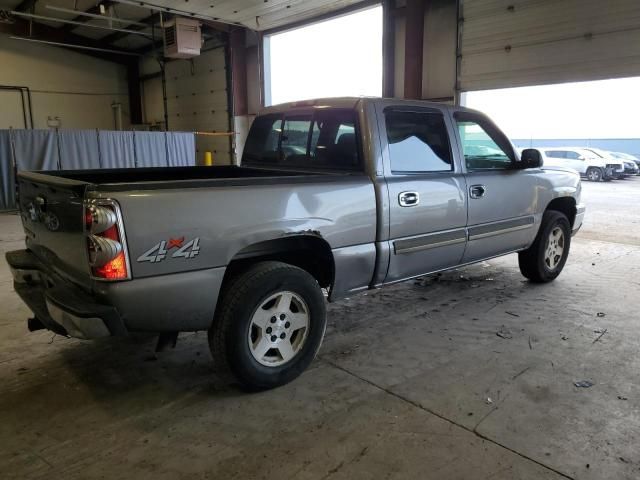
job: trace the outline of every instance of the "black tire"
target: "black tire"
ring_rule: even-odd
[[[571,240],[571,229],[569,221],[563,213],[552,210],[548,210],[544,212],[539,231],[533,243],[527,250],[520,252],[518,257],[520,270],[523,276],[536,283],[545,283],[554,280],[561,272],[567,260],[570,248]],[[555,266],[551,269],[545,258],[547,249],[549,245],[549,239],[551,234],[556,228],[560,228],[563,236],[562,243],[563,250],[561,255]]]
[[[288,264],[270,261],[258,263],[238,274],[227,283],[218,301],[219,308],[208,336],[210,349],[216,366],[222,374],[228,377],[229,372],[246,390],[257,391],[278,387],[292,381],[302,373],[310,364],[319,350],[326,328],[326,313],[324,296],[320,287],[314,277],[304,270]],[[249,344],[253,316],[268,298],[283,291],[292,292],[303,300],[308,310],[309,326],[304,340],[294,357],[284,364],[275,366],[267,366],[257,361],[253,354]]]
[[[603,181],[604,175],[604,173],[602,169],[597,167],[591,167],[587,169],[586,176],[590,181],[598,182]]]

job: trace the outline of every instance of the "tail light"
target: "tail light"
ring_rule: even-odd
[[[126,242],[124,234],[124,229],[118,205],[114,201],[106,200],[90,201],[85,204],[85,230],[87,237],[87,248],[90,267],[94,278],[113,281],[130,279],[130,270],[126,248]]]

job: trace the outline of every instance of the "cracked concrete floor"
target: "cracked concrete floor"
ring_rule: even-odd
[[[354,297],[329,306],[329,326],[322,352],[309,371],[294,383],[274,391],[249,395],[213,382],[205,333],[183,334],[176,349],[153,356],[154,339],[145,337],[88,342],[58,337],[46,332],[27,333],[24,319],[30,314],[13,292],[6,263],[0,262],[0,460],[3,478],[97,478],[176,479],[183,478],[406,479],[640,479],[640,316],[637,312],[640,267],[640,177],[608,184],[584,183],[584,196],[589,208],[584,230],[575,238],[567,268],[554,284],[530,285],[519,274],[515,255]],[[16,215],[1,215],[1,252],[21,247],[20,227]],[[575,388],[574,381],[593,381],[591,388]]]

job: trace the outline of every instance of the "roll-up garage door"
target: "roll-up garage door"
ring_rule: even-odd
[[[205,51],[201,55],[188,60],[179,60],[166,63],[166,80],[168,121],[170,131],[229,132],[229,119],[227,97],[227,82],[224,47]],[[196,146],[198,161],[202,161],[205,151],[213,151],[214,163],[226,164],[230,163],[230,141],[228,136],[212,136],[196,135]]]
[[[459,86],[464,91],[635,76],[640,76],[640,0],[462,0],[460,13],[463,19],[461,24]]]

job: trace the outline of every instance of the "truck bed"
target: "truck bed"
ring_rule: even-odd
[[[284,177],[327,176],[328,172],[315,172],[231,166],[200,166],[196,167],[177,167],[105,169],[79,170],[71,170],[36,172],[39,181],[44,180],[43,176],[49,176],[54,183],[56,179],[66,179],[71,181],[97,185],[114,184],[118,185],[151,182],[169,182],[176,181],[180,182],[212,180],[216,181],[250,179],[280,178]],[[31,173],[20,173],[21,177],[29,177]]]

